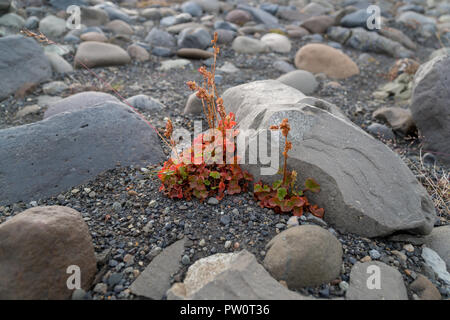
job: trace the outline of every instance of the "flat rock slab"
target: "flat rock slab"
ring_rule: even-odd
[[[288,118],[291,128],[289,138],[294,148],[289,152],[288,167],[298,172],[298,185],[303,185],[305,178],[313,177],[321,186],[321,192],[307,195],[311,201],[325,208],[324,220],[344,232],[350,232],[368,237],[383,236],[404,230],[417,234],[429,234],[432,230],[436,216],[434,206],[427,192],[400,158],[385,145],[368,134],[345,118],[336,106],[319,99],[305,96],[298,91],[277,81],[268,80],[253,82],[228,89],[223,96],[227,111],[235,113],[241,134],[245,134],[246,129],[251,138],[245,145],[246,159],[242,167],[250,172],[257,181],[272,182],[281,178],[276,173],[282,162],[281,152],[284,148],[282,141],[277,149],[277,143],[268,143],[265,148],[279,153],[278,164],[275,156],[270,166],[259,161],[253,165],[248,162],[250,149],[255,159],[258,155],[249,146],[258,136],[258,132],[268,130],[271,125],[280,124],[283,118]],[[263,150],[259,144],[257,150]]]
[[[178,283],[174,284],[167,294],[168,300],[182,300],[180,299],[193,300],[314,300],[314,298],[304,296],[289,290],[273,278],[270,275],[257,261],[254,255],[245,250],[236,253],[216,254],[199,260],[189,267],[184,283]]]
[[[353,267],[350,274],[350,284],[346,294],[346,300],[408,300],[408,297],[406,289],[402,276],[399,271],[381,262],[375,261],[362,263],[358,262]],[[379,276],[379,283],[375,278]]]
[[[133,294],[156,300],[162,299],[170,287],[170,277],[181,269],[181,256],[184,251],[185,238],[176,242],[165,249],[151,261],[151,262],[135,281],[131,284],[130,289]]]
[[[122,104],[107,102],[101,106],[68,113],[62,113],[38,122],[21,126],[0,130],[0,199],[0,205],[13,203],[19,201],[29,201],[52,196],[92,179],[101,172],[115,167],[117,163],[124,165],[148,165],[162,162],[165,158],[157,135],[138,115]]]
[[[0,39],[0,77],[1,81],[0,90],[0,100],[5,98],[14,93],[27,83],[40,83],[49,80],[52,74],[52,69],[49,61],[44,54],[44,50],[35,40],[19,36],[7,36]]]

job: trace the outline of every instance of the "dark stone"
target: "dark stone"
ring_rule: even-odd
[[[103,171],[113,168],[119,163],[123,165],[145,165],[162,162],[164,157],[159,140],[154,130],[135,113],[125,105],[112,102],[108,102],[100,106],[86,109],[77,112],[61,113],[39,122],[11,128],[0,130],[0,199],[0,204],[7,204],[22,201],[29,201],[56,195],[61,192],[88,181]]]
[[[36,84],[49,80],[52,74],[51,64],[45,55],[43,49],[37,42],[32,39],[17,35],[0,38],[0,77],[1,81],[0,90],[0,101],[12,94],[13,94],[27,83]],[[2,176],[0,172],[0,182]]]
[[[225,225],[226,225],[230,224],[231,220],[230,216],[226,215],[225,215],[220,218],[220,222]]]

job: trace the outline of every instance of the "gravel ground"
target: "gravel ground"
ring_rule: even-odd
[[[159,192],[159,182],[156,176],[156,168],[122,168],[118,167],[100,175],[93,181],[52,198],[38,201],[30,205],[16,204],[10,207],[0,208],[0,224],[9,216],[14,215],[33,205],[59,205],[68,206],[81,212],[90,230],[101,269],[95,282],[103,282],[108,284],[108,290],[106,294],[89,291],[93,299],[114,299],[135,298],[127,289],[136,277],[162,249],[183,237],[187,237],[185,253],[189,258],[179,274],[174,276],[174,281],[182,280],[188,267],[197,260],[212,254],[230,252],[234,250],[246,249],[254,254],[259,262],[263,261],[265,253],[265,246],[271,238],[287,227],[288,215],[275,214],[272,210],[258,207],[250,193],[225,197],[219,204],[201,203],[197,201],[175,201],[167,198]],[[344,266],[339,280],[348,282],[352,264],[370,257],[382,261],[399,269],[407,283],[412,282],[418,273],[429,273],[422,265],[421,251],[420,246],[416,246],[403,248],[403,243],[389,241],[385,239],[370,239],[351,234],[342,234],[328,226],[322,220],[307,220],[303,218],[299,220],[300,224],[315,224],[326,228],[338,237],[344,248]],[[304,289],[302,293],[327,298],[343,296],[344,293],[337,283]],[[406,262],[394,254],[391,250],[398,250],[405,254]],[[435,281],[444,297],[447,293],[443,283]],[[441,217],[437,225],[448,224],[448,215]]]
[[[158,191],[160,184],[155,174],[157,168],[119,167],[99,175],[95,180],[52,198],[37,200],[29,204],[19,203],[0,208],[0,222],[32,206],[41,205],[64,205],[75,209],[82,213],[92,235],[101,270],[97,276],[96,283],[103,282],[108,284],[107,294],[94,292],[95,283],[88,293],[93,299],[130,299],[135,298],[127,288],[161,250],[182,237],[188,237],[185,252],[189,261],[172,280],[181,281],[188,267],[197,260],[215,253],[246,249],[254,254],[260,263],[264,260],[265,246],[273,236],[285,229],[289,216],[276,214],[271,210],[260,208],[255,202],[251,194],[228,196],[217,205],[192,201],[176,201],[167,198]],[[182,115],[185,102],[190,93],[185,81],[201,78],[196,70],[204,62],[192,60],[192,68],[172,70],[163,74],[157,69],[164,58],[152,57],[150,61],[118,67],[94,68],[93,71],[119,91],[124,98],[139,94],[146,94],[160,100],[166,107],[163,111],[153,114],[143,112],[146,117],[155,127],[162,129],[165,125],[165,118],[171,118],[175,125],[191,129],[193,121],[202,118]],[[336,81],[339,85],[329,86],[330,79],[318,76],[319,87],[314,96],[322,98],[339,106],[351,120],[364,129],[372,122],[372,112],[382,106],[394,106],[394,101],[379,102],[373,99],[371,95],[380,85],[387,82],[386,75],[396,59],[387,56],[369,53],[376,61],[367,63],[358,63],[361,52],[344,47],[344,52],[360,65],[360,74],[349,79]],[[370,256],[398,268],[407,283],[411,283],[419,272],[434,278],[422,265],[421,250],[419,246],[403,248],[404,244],[383,239],[369,239],[351,234],[342,234],[330,228],[322,221],[307,221],[300,219],[301,224],[318,224],[334,233],[342,243],[344,251],[344,264],[340,280],[348,281],[351,267],[355,263]],[[222,46],[218,66],[230,61],[241,70],[235,74],[223,74],[223,78],[218,87],[221,93],[230,87],[251,81],[278,78],[282,73],[273,67],[275,60],[282,59],[292,62],[298,49],[308,41],[292,40],[293,48],[287,56],[273,53],[258,55],[237,54],[228,46]],[[388,143],[389,147],[402,157],[421,181],[426,177],[436,180],[449,170],[438,165],[422,167],[420,163],[420,144],[416,137],[397,137],[396,141]],[[39,86],[35,91],[24,99],[8,98],[0,103],[0,129],[42,120],[44,109],[38,114],[16,119],[15,115],[18,110],[28,105],[36,104],[38,96],[44,94]],[[86,70],[77,70],[72,75],[53,79],[63,80],[73,89],[64,96],[83,90],[100,90],[104,86]],[[342,297],[344,293],[337,282],[317,287],[304,289],[302,293],[319,297]],[[434,48],[438,48],[437,41],[429,40],[422,42],[411,30],[402,30],[419,44],[418,60],[422,62]],[[441,207],[437,207],[438,217],[436,226],[449,224],[450,213]],[[442,282],[434,280],[444,299],[450,297]],[[392,253],[393,249],[404,253],[406,261]],[[72,57],[66,56],[67,61],[72,62]]]

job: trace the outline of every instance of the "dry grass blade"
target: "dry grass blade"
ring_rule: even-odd
[[[443,173],[440,177],[437,171],[435,165],[431,170],[427,170],[422,157],[422,149],[420,152],[420,168],[412,161],[408,160],[412,167],[414,167],[417,172],[421,173],[422,179],[420,179],[423,186],[426,188],[432,199],[436,208],[440,208],[448,216],[450,216],[450,173],[448,172]]]
[[[31,37],[35,39],[41,43],[45,45],[51,45],[56,43],[52,41],[47,38],[42,32],[36,33],[25,28],[21,30],[20,33],[24,34],[28,37]]]

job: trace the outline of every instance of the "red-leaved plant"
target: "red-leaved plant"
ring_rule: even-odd
[[[324,209],[320,208],[316,205],[311,205],[304,194],[307,190],[315,193],[320,191],[320,186],[314,179],[310,178],[306,179],[304,189],[300,190],[295,190],[295,184],[297,176],[297,172],[293,170],[288,173],[287,166],[288,152],[292,147],[292,143],[286,139],[290,130],[288,119],[283,119],[281,124],[278,126],[271,126],[271,130],[281,130],[282,134],[285,138],[285,148],[283,152],[284,160],[284,165],[282,170],[283,178],[274,182],[272,186],[259,182],[254,184],[254,196],[259,202],[261,207],[265,207],[273,209],[277,213],[287,213],[292,212],[294,216],[301,216],[306,210],[315,216],[323,219]]]
[[[247,172],[242,170],[238,163],[238,159],[235,153],[236,147],[235,138],[239,132],[236,127],[235,117],[233,113],[226,114],[222,98],[218,96],[215,79],[216,58],[219,52],[217,45],[217,32],[213,38],[214,62],[209,72],[204,66],[198,69],[203,78],[203,86],[199,86],[193,81],[186,82],[190,89],[196,92],[197,97],[201,99],[204,113],[210,129],[221,132],[222,140],[215,140],[216,136],[206,133],[202,133],[194,139],[194,147],[185,151],[175,159],[172,158],[165,162],[158,175],[162,183],[160,190],[171,198],[184,198],[188,200],[193,196],[202,201],[207,198],[215,195],[218,200],[222,199],[225,194],[234,194],[247,191],[248,187],[248,182],[252,180],[252,176]],[[171,139],[173,128],[171,120],[166,123],[166,130],[164,134],[167,138]],[[221,154],[216,154],[217,147],[222,150]],[[215,148],[208,148],[213,144]],[[173,147],[174,141],[170,140]],[[210,149],[214,150],[208,153]]]

